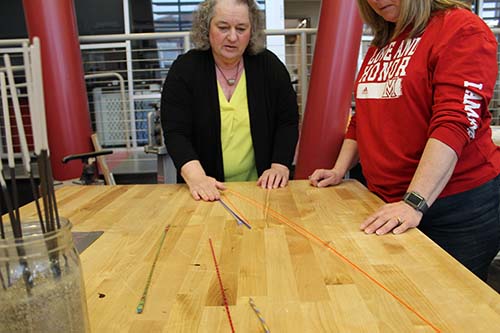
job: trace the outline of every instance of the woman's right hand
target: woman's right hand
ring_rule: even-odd
[[[192,195],[195,200],[211,201],[220,200],[220,194],[219,190],[224,190],[226,189],[223,183],[216,180],[215,178],[204,175],[205,176],[198,177],[187,182],[189,188]]]
[[[343,180],[344,174],[339,172],[334,169],[317,169],[309,176],[310,184],[316,187],[325,187],[338,184]]]
[[[224,190],[226,189],[223,183],[218,181],[214,178],[206,175],[201,165],[198,160],[194,160],[188,162],[182,166],[181,171],[182,176],[186,182],[190,190],[191,194],[195,200],[211,201],[220,200],[220,194],[219,190]]]

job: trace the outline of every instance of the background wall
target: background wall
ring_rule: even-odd
[[[285,18],[287,19],[306,18],[310,19],[310,27],[317,28],[321,4],[321,0],[285,0]]]

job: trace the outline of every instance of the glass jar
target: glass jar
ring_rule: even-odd
[[[72,225],[67,219],[60,218],[61,228],[43,235],[39,221],[28,221],[22,223],[23,238],[14,238],[10,225],[4,222],[5,230],[5,239],[0,239],[0,332],[89,332],[88,317],[83,279],[79,257],[73,242],[71,231]]]

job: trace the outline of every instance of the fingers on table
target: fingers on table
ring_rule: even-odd
[[[377,235],[381,235],[386,234],[398,228],[400,229],[395,233],[400,233],[408,228],[401,228],[405,221],[403,217],[399,216],[393,216],[389,217],[381,216],[374,216],[364,221],[360,227],[365,233],[369,234],[376,233]]]
[[[204,201],[214,201],[219,199],[220,198],[220,194],[217,188],[216,187],[210,188],[203,187],[199,187],[191,191],[192,195],[195,200],[199,200],[201,199]]]

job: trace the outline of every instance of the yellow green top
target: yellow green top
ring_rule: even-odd
[[[258,179],[257,169],[256,171],[254,152],[250,129],[250,125],[246,86],[246,78],[244,70],[229,102],[227,100],[221,87],[218,82],[218,94],[220,107],[221,123],[221,139],[225,182],[243,181],[253,181]]]

